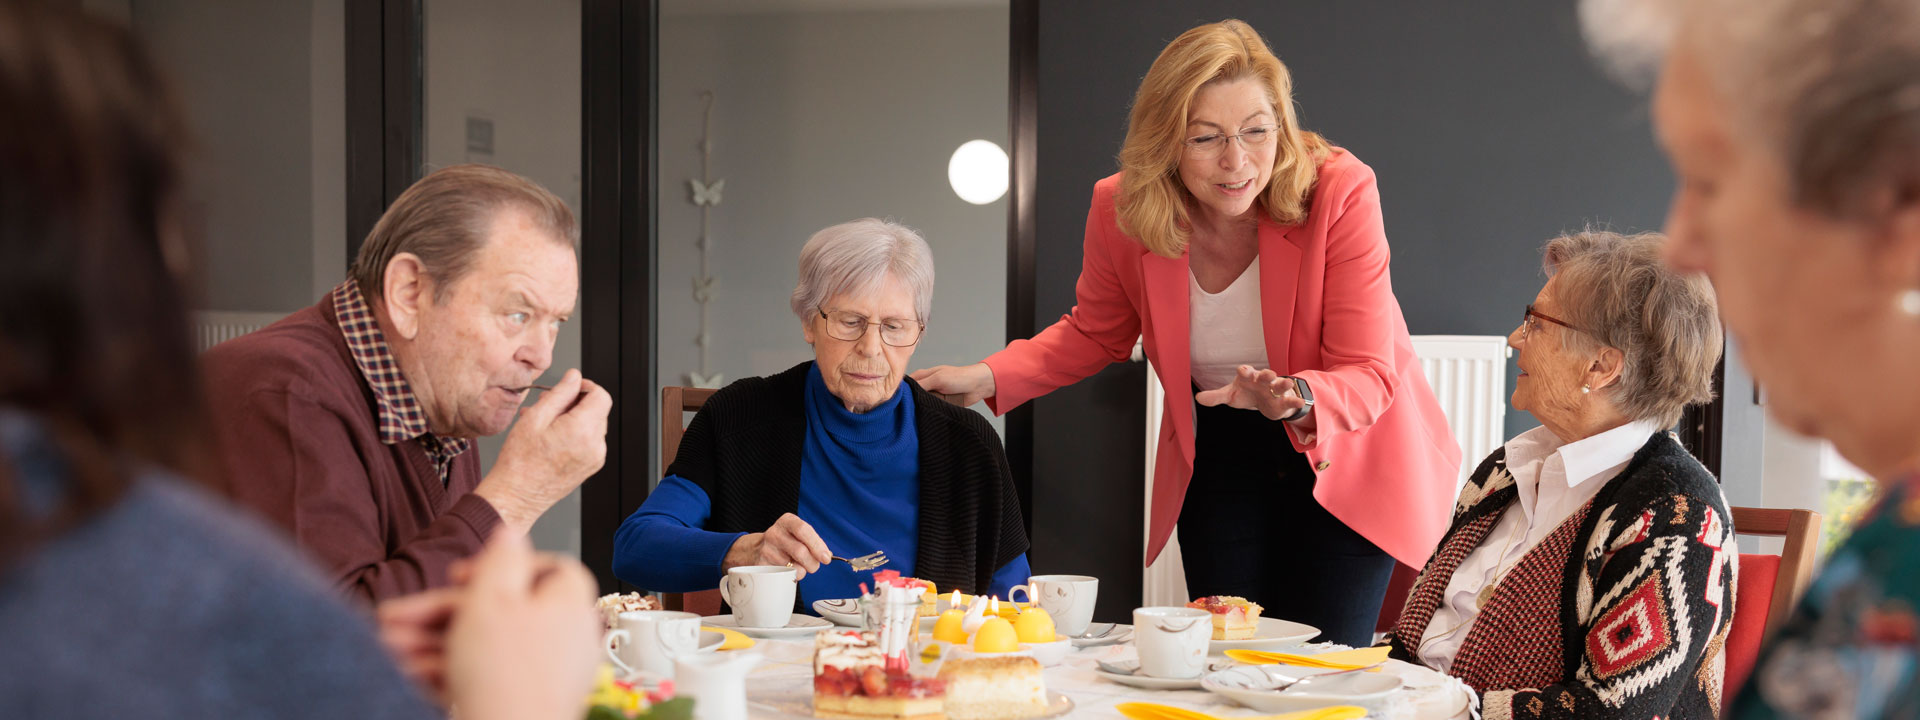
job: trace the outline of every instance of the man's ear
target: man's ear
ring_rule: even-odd
[[[402,252],[396,255],[387,265],[381,297],[383,305],[394,332],[405,340],[414,340],[419,332],[421,311],[424,305],[430,303],[433,290],[432,280],[426,273],[421,259],[414,254]]]

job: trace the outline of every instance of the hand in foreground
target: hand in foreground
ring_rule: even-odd
[[[923,389],[940,396],[949,402],[962,407],[970,406],[996,394],[995,380],[989,366],[983,362],[966,366],[936,366],[912,372],[909,376],[921,385]]]
[[[406,676],[426,691],[431,698],[444,705],[446,692],[446,634],[462,592],[456,588],[443,588],[383,601],[376,608],[376,617],[380,639]]]
[[[1278,420],[1289,416],[1305,405],[1305,400],[1298,395],[1292,379],[1282,376],[1270,369],[1256,371],[1251,366],[1243,365],[1238,368],[1235,379],[1223,387],[1195,393],[1196,402],[1209,407],[1223,404],[1238,409],[1256,410],[1270,420]]]
[[[723,561],[723,571],[736,567],[758,565],[790,565],[796,569],[796,581],[817,570],[822,565],[831,562],[830,550],[812,527],[791,512],[783,515],[765,532],[745,535],[736,540]]]
[[[601,618],[594,609],[595,582],[577,561],[542,562],[523,535],[498,531],[471,566],[471,583],[461,591],[447,637],[447,695],[464,720],[492,720],[578,717],[593,685]]]
[[[606,452],[606,426],[612,398],[602,387],[582,377],[578,370],[570,370],[533,405],[524,408],[507,437],[494,468],[474,491],[493,506],[511,531],[524,534],[538,517],[602,467]]]

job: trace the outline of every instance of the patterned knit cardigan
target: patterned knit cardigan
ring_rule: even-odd
[[[1480,692],[1486,720],[1517,718],[1662,718],[1681,720],[1719,717],[1725,643],[1733,609],[1737,556],[1724,498],[1714,478],[1667,433],[1654,434],[1623,470],[1503,576],[1480,610],[1449,671]],[[1518,495],[1502,448],[1485,460],[1462,490],[1449,531],[1416,582],[1389,640],[1393,657],[1419,664],[1414,653],[1456,568],[1483,539]]]

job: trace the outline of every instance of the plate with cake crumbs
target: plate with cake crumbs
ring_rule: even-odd
[[[1310,625],[1274,618],[1257,618],[1257,626],[1251,638],[1228,640],[1216,639],[1209,642],[1209,655],[1219,655],[1230,649],[1263,650],[1282,650],[1303,644],[1320,634],[1320,630]]]

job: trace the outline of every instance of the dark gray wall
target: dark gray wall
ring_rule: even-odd
[[[1646,98],[1612,84],[1587,56],[1570,2],[1507,0],[1467,3],[1415,3],[1368,0],[1265,2],[1122,0],[1043,0],[1040,5],[1036,321],[1043,328],[1072,306],[1085,214],[1093,182],[1112,173],[1136,84],[1166,43],[1193,25],[1237,16],[1255,26],[1293,72],[1303,123],[1356,154],[1377,171],[1393,258],[1393,283],[1413,334],[1507,334],[1544,281],[1537,249],[1555,234],[1591,223],[1626,231],[1660,228],[1673,182],[1648,129]],[[1114,367],[1095,380],[1036,403],[1034,481],[1035,565],[1045,571],[1103,573],[1101,618],[1119,620],[1138,598],[1137,550],[1141,508],[1142,367]],[[1509,411],[1508,434],[1538,425],[1529,415]]]

